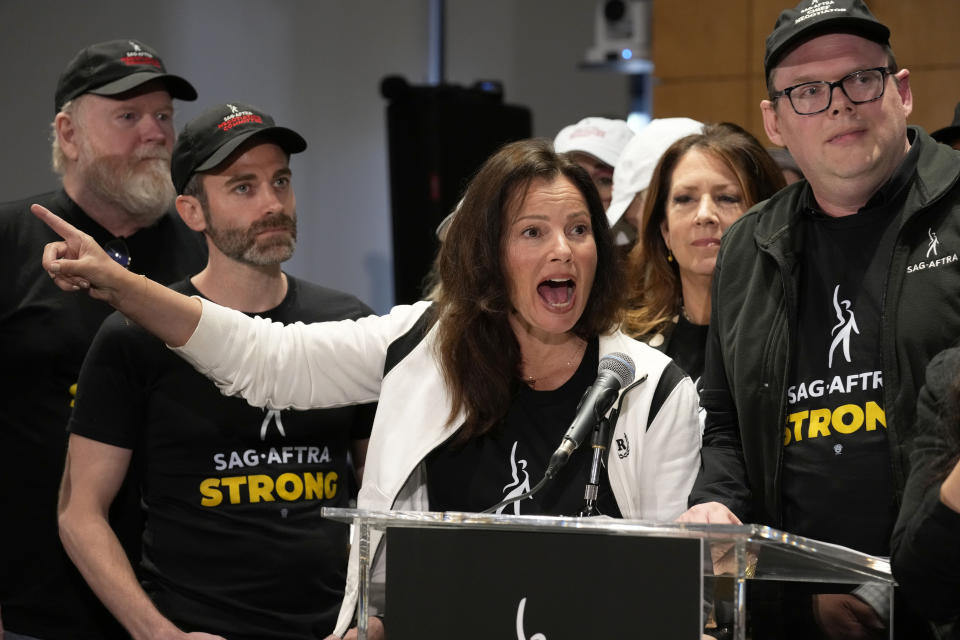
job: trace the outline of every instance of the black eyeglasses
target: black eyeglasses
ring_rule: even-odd
[[[855,71],[834,82],[816,81],[801,83],[771,94],[771,101],[783,96],[787,96],[795,112],[799,115],[812,115],[828,110],[832,102],[833,89],[840,87],[846,97],[854,104],[861,104],[874,101],[883,96],[885,87],[885,77],[891,73],[887,66]]]
[[[129,249],[123,238],[119,237],[110,240],[103,245],[103,250],[115,261],[125,268],[129,269],[131,262],[131,258]]]

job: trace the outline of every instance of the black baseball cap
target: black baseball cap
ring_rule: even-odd
[[[888,45],[890,33],[889,29],[874,17],[862,0],[803,0],[795,8],[785,10],[779,15],[772,33],[767,37],[764,62],[765,75],[769,78],[770,71],[795,47],[812,38],[831,33],[850,33],[876,42],[882,45]]]
[[[950,145],[960,139],[960,102],[955,107],[953,120],[950,125],[939,129],[931,133],[930,136],[939,142]]]
[[[196,100],[197,92],[189,82],[181,77],[167,73],[162,61],[154,49],[136,40],[121,39],[98,43],[83,49],[74,56],[59,78],[55,96],[55,112],[59,112],[65,103],[83,94],[90,93],[105,96],[114,96],[131,90],[147,82],[161,79],[172,97],[187,101]]]
[[[303,137],[289,128],[276,126],[272,117],[256,107],[235,102],[215,106],[205,111],[185,125],[178,137],[173,149],[171,161],[172,180],[177,193],[181,193],[193,174],[214,169],[222,163],[242,144],[253,136],[263,136],[276,143],[288,154],[298,153],[306,150],[307,144]]]

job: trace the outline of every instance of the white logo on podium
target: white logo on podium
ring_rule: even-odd
[[[526,597],[523,597],[519,603],[517,614],[516,622],[517,640],[528,640],[525,634],[523,620],[526,601]],[[540,633],[536,633],[529,638],[529,640],[547,640],[545,635]]]

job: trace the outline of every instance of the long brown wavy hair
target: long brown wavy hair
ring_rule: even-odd
[[[629,335],[642,338],[663,331],[671,324],[683,305],[679,270],[676,262],[667,260],[669,252],[661,234],[661,226],[665,218],[674,169],[688,151],[696,149],[714,156],[728,166],[737,178],[745,203],[745,210],[757,203],[768,198],[785,185],[784,177],[775,162],[755,137],[736,124],[723,122],[705,125],[703,132],[682,138],[669,147],[654,170],[643,209],[640,238],[628,255],[629,301],[624,320],[624,331]]]
[[[553,181],[562,177],[570,181],[581,193],[588,207],[597,253],[596,273],[585,309],[571,332],[587,341],[611,329],[618,322],[622,303],[620,267],[616,258],[606,216],[597,191],[587,173],[564,154],[557,154],[549,140],[531,139],[508,144],[488,159],[468,185],[461,205],[449,227],[435,264],[438,284],[432,294],[438,333],[437,355],[451,397],[450,422],[463,410],[466,418],[457,437],[461,442],[486,432],[506,415],[510,404],[521,383],[521,350],[508,320],[513,309],[504,265],[505,233],[511,215],[522,202],[533,180]]]

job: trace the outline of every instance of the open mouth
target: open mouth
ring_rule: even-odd
[[[575,282],[570,279],[550,279],[542,282],[538,285],[537,290],[540,296],[549,307],[556,309],[563,309],[567,307],[572,303],[576,286]]]

